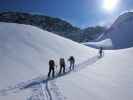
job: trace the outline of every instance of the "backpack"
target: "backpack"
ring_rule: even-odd
[[[60,61],[60,65],[65,65],[65,61],[64,58],[61,58]]]
[[[55,65],[54,60],[49,60],[49,66],[54,68]]]

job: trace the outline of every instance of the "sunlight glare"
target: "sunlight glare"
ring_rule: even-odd
[[[117,5],[119,0],[104,0],[103,3],[103,9],[108,11],[112,11],[116,9]]]

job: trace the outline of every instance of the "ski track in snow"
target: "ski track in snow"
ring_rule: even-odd
[[[55,82],[57,82],[54,80],[60,77],[64,77],[63,76],[68,74],[72,72],[78,72],[80,70],[85,68],[89,65],[91,65],[98,61],[100,59],[98,55],[97,55],[93,57],[88,59],[85,61],[81,63],[76,65],[74,70],[70,71],[68,67],[66,70],[66,73],[65,74],[57,75],[56,74],[55,78],[47,78],[47,74],[46,76],[42,75],[34,79],[30,80],[29,80],[26,82],[22,82],[14,86],[10,86],[7,88],[0,90],[0,96],[5,96],[9,94],[13,93],[17,94],[16,93],[20,92],[25,89],[30,89],[31,91],[31,96],[26,99],[29,100],[53,100],[52,97],[52,93],[56,96],[55,100],[66,100],[67,98],[63,96]],[[49,88],[49,84],[50,86],[52,88]]]
[[[48,100],[46,95],[45,92],[45,90],[44,92],[41,84],[37,85],[36,85],[30,88],[32,93],[31,92],[31,96],[26,100]]]
[[[62,94],[60,90],[56,84],[56,80],[52,80],[50,83],[50,85],[51,89],[50,89],[54,94],[56,98],[55,100],[66,100],[67,98]]]
[[[49,89],[48,84],[48,80],[46,83],[46,90],[49,96],[49,100],[53,100],[52,97],[52,95]]]

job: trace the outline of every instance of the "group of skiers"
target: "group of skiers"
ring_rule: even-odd
[[[56,65],[54,60],[49,60],[49,69],[48,76],[49,78],[52,72],[52,77],[56,76],[55,75],[55,68],[58,66]],[[64,73],[65,73],[66,67],[65,59],[64,58],[60,58],[59,63],[60,67],[59,74]],[[75,65],[75,58],[73,56],[69,56],[71,57],[67,60],[70,62],[70,70],[73,70]],[[103,55],[103,47],[100,47],[99,50],[99,57],[101,58]]]
[[[49,59],[49,69],[48,76],[49,78],[52,72],[52,77],[55,77],[55,69],[57,66],[55,63],[55,61],[51,59],[50,61]],[[60,58],[59,63],[60,67],[59,74],[64,73],[65,73],[66,66],[65,59],[64,58]],[[73,56],[69,56],[71,57],[67,60],[70,62],[70,70],[73,70],[75,65],[75,58]]]

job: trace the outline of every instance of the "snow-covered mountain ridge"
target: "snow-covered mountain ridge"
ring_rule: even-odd
[[[133,23],[133,12],[127,12],[123,14],[118,17],[117,19],[111,26],[108,30],[99,37],[99,41],[103,41],[103,40],[105,41],[106,39],[110,39],[112,43],[109,44],[112,44],[112,48],[111,46],[109,49],[121,49],[126,48],[133,47],[133,27],[132,29]],[[90,45],[97,46],[97,42],[93,43],[86,43],[86,45]],[[105,44],[101,44],[99,45],[103,45]],[[106,43],[105,46],[106,47]],[[107,49],[108,47],[107,45]]]

